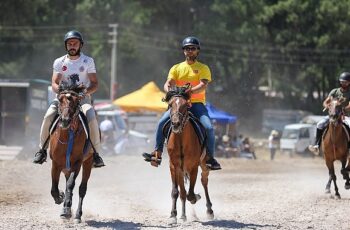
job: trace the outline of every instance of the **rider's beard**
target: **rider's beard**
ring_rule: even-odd
[[[196,61],[198,55],[193,55],[189,56],[190,55],[186,56],[186,60],[189,61],[194,61],[192,62]]]
[[[78,50],[74,49],[71,49],[67,51],[69,56],[79,56],[80,54],[80,47]]]

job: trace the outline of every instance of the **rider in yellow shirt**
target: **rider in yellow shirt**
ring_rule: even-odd
[[[206,163],[211,170],[217,170],[221,169],[220,164],[214,159],[215,141],[214,130],[207,110],[205,106],[206,98],[205,92],[208,84],[211,80],[211,73],[209,67],[201,62],[197,61],[200,49],[200,41],[195,37],[186,37],[182,43],[182,47],[186,60],[173,66],[169,72],[167,80],[164,85],[164,91],[167,93],[172,86],[183,86],[189,82],[191,85],[191,101],[192,105],[189,110],[197,117],[205,128],[207,133],[207,151],[209,158]],[[146,161],[152,161],[154,165],[158,166],[161,162],[161,157],[163,150],[163,146],[165,139],[162,129],[166,121],[170,119],[170,109],[163,114],[163,115],[158,124],[156,132],[156,141],[155,150],[151,153],[144,153],[143,156]]]

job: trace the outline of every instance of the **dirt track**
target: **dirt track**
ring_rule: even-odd
[[[88,189],[83,208],[83,223],[74,225],[73,221],[62,221],[59,216],[62,205],[55,205],[50,193],[51,180],[50,175],[50,161],[41,166],[33,164],[29,161],[0,161],[0,229],[162,229],[166,228],[181,229],[350,229],[350,191],[344,190],[344,182],[339,172],[341,164],[336,164],[339,190],[342,200],[333,199],[324,194],[324,188],[328,178],[328,172],[322,159],[318,158],[313,159],[296,157],[292,158],[278,154],[277,159],[271,163],[266,154],[258,153],[258,160],[232,159],[221,159],[223,170],[211,173],[209,180],[209,187],[215,216],[215,220],[207,220],[205,213],[205,199],[201,199],[195,207],[199,221],[194,221],[191,216],[192,207],[188,202],[187,209],[188,222],[172,226],[168,224],[171,206],[171,200],[170,196],[171,186],[167,159],[163,159],[163,164],[158,168],[151,167],[138,156],[129,156],[125,155],[104,158],[107,166],[101,169],[94,169],[88,185]],[[73,211],[77,208],[79,177],[74,190]],[[204,192],[199,182],[194,190],[204,196]],[[62,175],[60,189],[64,190],[65,183]],[[180,213],[180,204],[178,200],[178,213]]]

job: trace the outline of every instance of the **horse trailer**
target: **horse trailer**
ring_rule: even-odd
[[[26,141],[28,137],[36,137],[38,143],[39,139],[39,134],[41,122],[48,106],[48,101],[49,89],[51,82],[37,79],[33,80],[0,79],[0,145],[23,145]]]

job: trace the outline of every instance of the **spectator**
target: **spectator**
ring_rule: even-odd
[[[273,160],[277,149],[279,146],[279,135],[278,131],[274,130],[272,130],[270,135],[268,139],[268,146],[270,150],[270,159]]]

